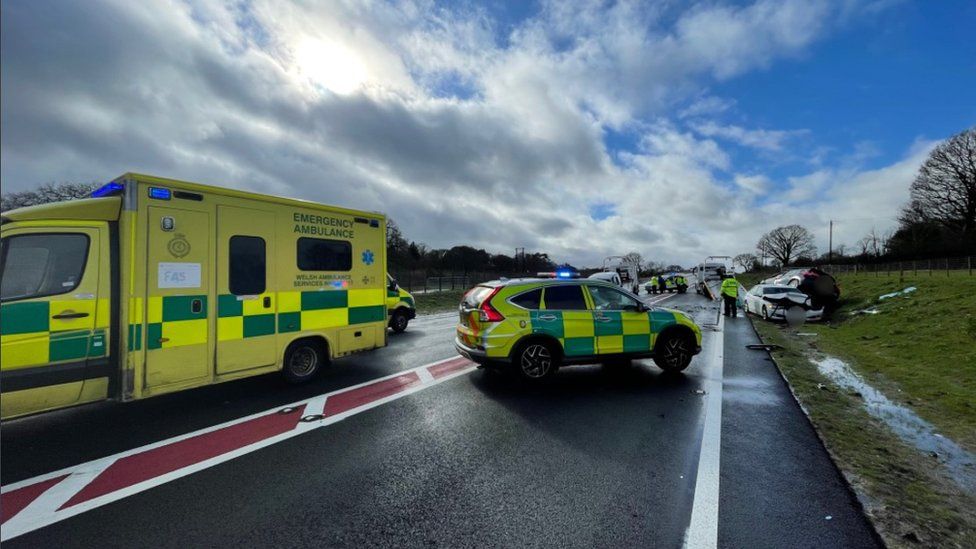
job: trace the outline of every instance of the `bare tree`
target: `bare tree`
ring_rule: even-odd
[[[757,250],[772,256],[785,267],[794,259],[798,257],[812,257],[816,255],[816,249],[813,235],[804,227],[795,224],[778,227],[763,235],[757,244]]]
[[[36,190],[7,193],[0,196],[0,211],[6,211],[22,207],[81,198],[88,198],[96,187],[98,183],[46,183],[39,186]]]
[[[972,127],[950,138],[937,146],[923,164],[911,186],[911,198],[909,204],[903,209],[901,218],[903,223],[910,222],[933,221],[941,225],[953,233],[963,236],[976,236],[976,127]]]
[[[643,259],[641,254],[635,251],[633,251],[623,256],[626,260],[631,262],[637,265],[639,271],[643,263]]]
[[[760,261],[756,255],[748,253],[737,254],[733,259],[733,263],[738,266],[744,271],[749,271]]]

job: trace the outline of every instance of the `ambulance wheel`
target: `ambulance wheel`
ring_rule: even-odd
[[[394,333],[401,333],[405,331],[408,325],[409,319],[406,313],[401,310],[396,310],[393,314],[390,320],[389,325]]]
[[[660,336],[655,345],[654,361],[663,371],[671,373],[683,371],[690,363],[694,355],[694,345],[692,337],[682,331],[673,330],[666,332]]]
[[[322,343],[313,339],[304,339],[292,343],[285,355],[282,372],[286,380],[290,383],[296,384],[305,382],[313,378],[325,363],[326,352]]]
[[[555,346],[544,340],[534,339],[519,345],[513,356],[513,365],[521,378],[530,381],[536,382],[551,377],[559,368],[559,354]]]

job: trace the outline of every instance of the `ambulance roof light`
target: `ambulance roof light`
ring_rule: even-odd
[[[91,192],[91,197],[95,198],[118,195],[124,190],[124,184],[112,181],[96,189]]]

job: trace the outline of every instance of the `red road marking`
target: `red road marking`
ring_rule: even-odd
[[[59,508],[64,509],[83,502],[206,460],[294,429],[303,414],[305,405],[288,414],[272,413],[257,418],[122,458],[103,471],[90,483]]]
[[[196,471],[216,464],[215,458],[233,459],[259,448],[258,444],[277,436],[287,438],[305,433],[308,429],[298,429],[299,421],[307,411],[309,402],[324,397],[323,421],[309,423],[309,427],[326,426],[342,419],[345,412],[356,413],[383,399],[405,394],[414,389],[435,385],[452,376],[471,369],[474,364],[467,359],[457,357],[354,387],[325,394],[291,405],[294,409],[288,414],[271,411],[177,440],[163,441],[155,446],[123,453],[113,462],[111,456],[61,471],[56,477],[35,481],[25,481],[18,487],[0,494],[0,523],[6,523],[0,537],[4,541],[87,510],[79,504],[98,499],[96,507],[123,498]],[[24,521],[13,520],[35,501],[53,488],[61,492],[50,494],[59,501],[68,500],[56,510],[44,510]],[[82,487],[74,475],[96,474],[95,478]],[[54,487],[66,479],[71,485],[62,490]]]
[[[422,382],[415,372],[405,374],[328,397],[323,415],[329,417],[369,403],[403,391]]]
[[[50,488],[70,475],[66,474],[14,490],[0,495],[0,525],[14,516]]]
[[[452,360],[435,365],[428,368],[429,373],[433,376],[434,379],[438,379],[462,369],[474,365],[471,361],[462,357],[458,357],[457,359]]]

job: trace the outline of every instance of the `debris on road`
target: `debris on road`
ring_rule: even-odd
[[[745,347],[751,350],[761,350],[769,352],[770,351],[782,349],[782,346],[775,344],[750,344]]]

